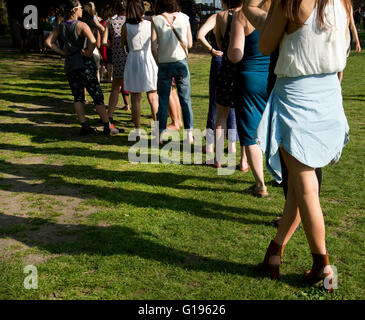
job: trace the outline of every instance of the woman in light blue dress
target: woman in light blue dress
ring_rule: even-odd
[[[273,279],[278,279],[279,269],[284,248],[301,220],[313,258],[313,268],[305,273],[305,279],[310,283],[324,280],[325,289],[333,290],[333,272],[330,266],[325,241],[325,226],[318,195],[318,183],[314,169],[339,160],[343,147],[348,141],[348,125],[342,104],[341,88],[336,73],[343,70],[346,64],[347,36],[351,6],[348,0],[303,0],[298,2],[293,0],[282,0],[273,3],[260,36],[259,49],[264,54],[271,54],[280,42],[280,51],[275,73],[278,77],[258,128],[256,140],[265,153],[267,168],[277,181],[281,182],[281,169],[279,151],[283,157],[289,172],[288,193],[283,215],[277,234],[268,247],[262,266],[270,272]]]

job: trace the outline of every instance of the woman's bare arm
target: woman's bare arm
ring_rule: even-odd
[[[105,27],[101,24],[98,18],[99,17],[94,16],[94,19],[93,19],[96,26],[99,32],[103,33],[105,31]]]
[[[350,23],[350,27],[352,35],[355,40],[356,44],[356,51],[357,53],[361,52],[361,47],[360,42],[357,31],[354,20],[353,15],[353,8],[351,8]]]
[[[245,36],[245,21],[242,16],[241,11],[234,13],[232,22],[231,31],[230,41],[228,51],[228,56],[229,60],[233,63],[237,63],[242,60],[244,54]]]
[[[189,49],[192,48],[193,44],[193,41],[192,36],[190,23],[188,23],[187,32],[187,37],[188,47]]]
[[[109,22],[108,22],[103,33],[102,40],[102,44],[104,47],[108,47],[109,45],[108,41],[109,31],[110,25],[109,27]]]
[[[224,22],[223,16],[224,12],[220,12],[222,13],[217,14],[216,23],[216,39],[217,45],[219,50],[222,50],[223,32],[222,30],[225,23]]]
[[[96,38],[97,42],[97,48],[100,49],[101,47],[101,36],[99,30],[97,33],[97,40]]]
[[[151,24],[151,50],[154,58],[157,64],[158,64],[158,42],[157,33],[153,21]]]
[[[265,55],[271,54],[278,46],[285,31],[287,24],[287,19],[282,9],[281,4],[279,0],[274,0],[264,24],[263,29],[260,33],[259,44],[259,49],[262,54]]]
[[[88,45],[87,49],[83,50],[82,49],[82,54],[87,57],[92,57],[94,49],[96,48],[97,42],[91,30],[88,26],[88,25],[80,21],[77,27],[79,28],[80,34],[88,39]]]
[[[212,14],[207,20],[199,30],[197,34],[197,39],[201,41],[202,43],[206,48],[213,56],[222,56],[223,52],[214,49],[212,45],[205,38],[208,33],[215,28],[216,24],[216,20],[217,14]]]
[[[67,52],[64,50],[60,49],[60,48],[57,43],[57,42],[59,35],[59,28],[57,27],[47,38],[45,41],[46,46],[49,47],[49,48],[62,56],[66,56]]]
[[[268,14],[269,9],[271,5],[271,0],[248,0],[243,3],[242,10],[245,15],[249,21],[257,30],[262,31],[263,28]]]
[[[125,23],[124,23],[121,30],[121,45],[124,52],[126,52],[125,47],[127,44],[127,28]]]

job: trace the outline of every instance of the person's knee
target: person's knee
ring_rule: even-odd
[[[316,178],[314,170],[312,171],[314,172],[309,171],[301,172],[296,174],[290,173],[293,185],[296,190],[297,195],[301,195],[304,197],[314,197],[312,196],[318,197],[318,181]]]

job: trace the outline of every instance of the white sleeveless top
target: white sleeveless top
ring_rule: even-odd
[[[151,41],[151,22],[147,20],[144,20],[137,24],[132,24],[126,23],[127,31],[127,39],[129,52],[134,51],[144,50],[148,50],[150,49]]]
[[[152,17],[153,22],[157,32],[158,42],[159,47],[158,54],[158,63],[167,63],[179,61],[185,59],[186,55],[178,40],[176,36],[172,30],[169,24],[163,16],[159,15]],[[186,49],[188,49],[187,34],[187,29],[189,25],[189,18],[185,13],[179,12],[176,16],[175,20],[173,21],[173,25],[178,34],[179,34],[180,38],[184,44]]]
[[[274,73],[279,77],[296,77],[305,75],[324,74],[338,72],[344,70],[346,63],[347,52],[350,42],[347,25],[347,14],[345,9],[340,0],[334,0],[325,7],[325,26],[321,31],[317,24],[317,5],[303,26],[291,34],[284,33],[280,46],[279,56]]]

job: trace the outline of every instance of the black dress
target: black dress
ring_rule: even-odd
[[[232,108],[234,107],[233,98],[233,92],[232,94],[235,72],[235,65],[229,60],[227,55],[230,39],[231,27],[233,14],[233,10],[228,10],[228,14],[227,25],[225,33],[223,38],[222,49],[223,53],[222,62],[218,75],[217,83],[216,88],[216,101],[219,105]]]

